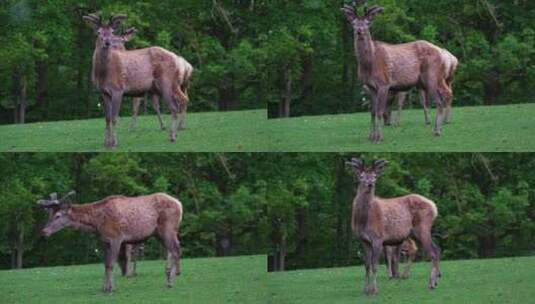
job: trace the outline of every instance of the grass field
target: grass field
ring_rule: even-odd
[[[139,276],[129,279],[121,277],[116,267],[114,276],[117,290],[111,295],[106,295],[101,292],[103,280],[103,264],[78,266],[43,268],[38,268],[19,271],[0,271],[0,303],[159,303],[266,303],[266,287],[265,256],[247,256],[245,257],[193,259],[182,259],[182,275],[178,277],[173,288],[169,289],[165,287],[164,261],[154,261],[140,262],[137,267]]]
[[[368,141],[368,135],[370,124],[370,115],[366,113],[294,118],[286,119],[270,120],[268,124],[269,132],[272,136],[270,151],[293,152],[349,152],[353,151],[372,152],[518,152],[535,151],[535,104],[523,104],[518,105],[487,107],[465,107],[453,109],[453,122],[443,128],[443,137],[437,138],[433,136],[431,126],[424,126],[423,110],[406,110],[402,112],[401,128],[385,127],[385,141],[380,144],[373,144]],[[434,110],[431,117],[434,119]]]
[[[194,113],[188,114],[188,128],[179,133],[176,145],[168,141],[168,133],[160,130],[155,116],[142,116],[136,131],[129,131],[130,117],[123,117],[119,123],[119,148],[113,151],[124,152],[297,152],[488,152],[535,152],[535,103],[505,106],[453,108],[453,123],[444,127],[443,136],[438,138],[433,135],[431,127],[423,125],[423,110],[407,110],[403,112],[401,128],[385,127],[385,142],[374,145],[367,140],[370,121],[369,113],[363,113],[267,120],[265,110],[230,112]],[[75,152],[104,151],[104,118],[97,119],[0,126],[0,152]],[[165,122],[169,125],[169,116],[164,116]]]
[[[229,112],[192,113],[188,114],[186,130],[179,132],[176,145],[170,142],[168,133],[160,130],[156,116],[141,116],[136,131],[129,131],[130,117],[121,117],[118,134],[119,148],[113,151],[124,152],[180,151],[189,152],[210,152],[217,151],[240,152],[244,151],[255,152],[264,150],[266,143],[266,129],[261,126],[267,115],[265,110],[253,110],[249,111]],[[104,118],[85,120],[0,126],[0,152],[85,152],[104,151],[104,131],[105,123]],[[164,121],[168,127],[170,121],[170,115],[164,115]]]
[[[414,265],[411,277],[406,280],[388,280],[384,265],[380,266],[378,279],[379,295],[375,297],[367,297],[363,294],[364,270],[362,266],[357,267],[309,270],[270,274],[268,280],[268,289],[272,303],[342,304],[347,303],[466,303],[482,303],[486,304],[497,303],[535,303],[535,289],[533,285],[535,277],[535,257],[488,260],[452,261],[445,261],[441,263],[441,269],[443,276],[439,283],[438,289],[431,291],[427,289],[427,283],[430,267],[430,263],[418,263]]]

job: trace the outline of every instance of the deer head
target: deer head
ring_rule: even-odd
[[[382,12],[384,8],[376,5],[368,9],[366,4],[367,0],[360,0],[358,1],[353,1],[352,6],[348,5],[344,5],[341,9],[344,14],[345,14],[346,18],[351,25],[358,39],[362,40],[365,38],[370,36],[370,32],[369,29],[376,15]],[[356,12],[356,7],[365,3],[364,9],[365,13],[362,17],[358,16]]]
[[[83,20],[92,28],[97,36],[96,43],[96,47],[104,50],[113,49],[124,49],[124,43],[130,40],[133,36],[136,31],[134,27],[127,29],[122,35],[118,35],[114,34],[119,30],[119,27],[124,20],[126,19],[126,15],[112,15],[107,23],[103,23],[101,16],[98,14],[88,14],[90,15],[83,16]]]
[[[357,158],[352,158],[350,162],[346,162],[346,165],[350,166],[353,170],[355,175],[359,181],[360,185],[366,188],[370,189],[374,188],[378,177],[380,176],[388,162],[385,160],[376,160],[371,167],[365,168],[363,159]]]
[[[57,199],[57,193],[53,193],[50,195],[50,199],[42,199],[37,202],[39,206],[48,210],[49,214],[48,222],[47,223],[41,232],[46,237],[47,237],[60,230],[71,225],[72,221],[70,217],[71,207],[70,203],[69,198],[75,194],[75,191],[71,191],[60,199]]]

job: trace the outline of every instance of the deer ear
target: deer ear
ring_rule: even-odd
[[[127,29],[122,36],[123,40],[126,42],[131,40],[134,35],[137,31],[138,30],[133,27]]]
[[[376,162],[375,160],[373,167],[374,171],[378,174],[381,174],[384,170],[384,169],[388,163],[388,161],[384,160],[377,160]]]
[[[364,170],[364,163],[362,159],[358,158],[352,158],[350,162],[346,162],[346,165],[352,168],[355,174],[360,175]]]
[[[348,5],[343,5],[345,6],[341,8],[341,10],[344,14],[348,22],[351,23],[356,19],[356,15],[353,7],[352,7]]]
[[[384,11],[384,8],[379,6],[374,6],[368,10],[367,11],[365,15],[366,20],[367,20],[370,22],[372,22],[377,14],[382,13],[380,12]]]

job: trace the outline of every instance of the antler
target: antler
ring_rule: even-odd
[[[379,173],[383,171],[385,166],[388,164],[388,161],[387,161],[383,159],[379,159],[381,160],[376,160],[373,165],[374,170]]]
[[[358,158],[351,158],[351,160],[350,162],[346,162],[346,165],[356,168],[362,168],[364,165],[364,161],[362,159]]]
[[[88,23],[94,30],[98,29],[102,24],[102,18],[100,14],[99,13],[95,13],[93,14],[89,14],[85,16],[82,17],[82,19]]]
[[[377,5],[375,5],[369,9],[366,9],[365,12],[365,17],[369,19],[373,19],[375,16],[376,15],[380,13],[384,10],[384,8]]]
[[[72,190],[60,199],[58,201],[57,197],[57,193],[54,193],[56,192],[50,194],[50,199],[48,200],[44,199],[40,200],[37,201],[38,205],[44,208],[51,208],[57,206],[61,206],[61,205],[66,203],[68,198],[76,193],[74,190]]]
[[[113,29],[116,30],[119,26],[127,17],[127,16],[123,14],[118,14],[120,15],[111,15],[109,22],[109,26]]]

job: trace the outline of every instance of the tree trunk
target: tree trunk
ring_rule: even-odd
[[[499,72],[496,70],[494,70],[489,73],[486,83],[485,81],[484,89],[485,99],[484,101],[486,105],[495,105],[497,101],[500,94],[501,89],[500,82],[499,78],[500,78]]]
[[[281,101],[279,111],[279,117],[282,118],[286,118],[290,117],[290,105],[292,93],[292,81],[289,68],[286,68],[284,72],[284,81],[285,87]]]
[[[287,253],[287,242],[286,237],[284,234],[281,239],[279,254],[279,267],[278,271],[285,271],[286,267],[285,266],[285,260]]]
[[[304,105],[306,113],[313,110],[314,104],[312,100],[313,86],[313,57],[309,54],[302,56],[302,71],[301,76],[300,83],[302,87],[300,99],[300,104]]]
[[[46,97],[47,87],[48,68],[47,64],[45,60],[41,60],[37,62],[37,68],[36,66],[37,71],[36,98],[36,104],[40,106],[44,106],[44,101]]]
[[[23,266],[23,260],[24,244],[23,246],[24,238],[24,231],[21,226],[20,228],[17,237],[15,246],[14,250],[16,251],[15,268],[20,270]]]
[[[236,93],[235,89],[233,85],[229,86],[231,87],[223,87],[219,89],[219,100],[218,105],[219,111],[230,111],[234,109],[237,97],[236,99]]]
[[[307,218],[306,208],[299,208],[296,215],[297,227],[297,240],[296,253],[300,260],[304,260],[306,258],[307,240],[307,224],[306,226]]]
[[[18,123],[23,124],[25,123],[25,119],[27,103],[27,85],[26,78],[22,77],[21,89],[20,93],[19,102],[18,108],[19,107],[18,113],[19,117],[18,118]]]

